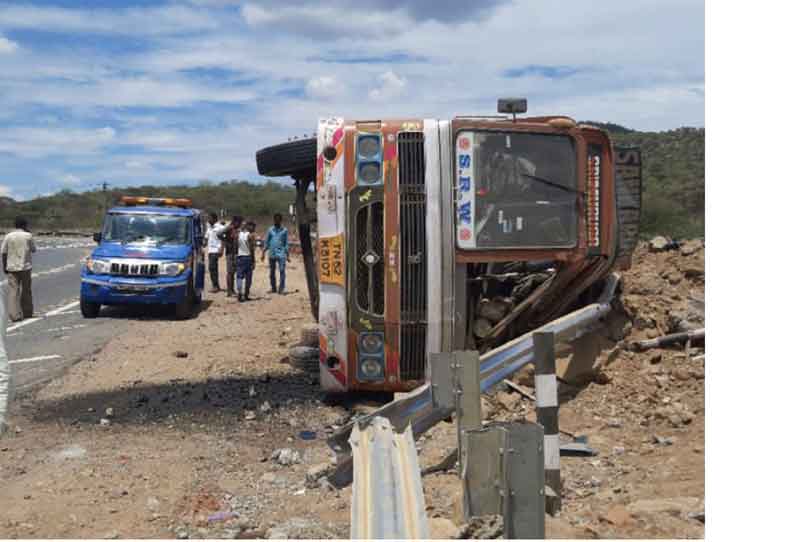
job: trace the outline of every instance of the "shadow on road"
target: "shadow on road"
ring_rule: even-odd
[[[175,320],[175,309],[173,305],[143,304],[131,304],[129,305],[113,305],[103,306],[98,318],[125,319],[150,320]],[[200,305],[194,309],[193,317],[208,309],[213,304],[213,300],[203,299]]]
[[[273,411],[288,405],[306,405],[322,399],[322,392],[311,376],[283,374],[256,378],[242,377],[233,377],[196,382],[177,379],[161,384],[135,384],[120,389],[93,392],[51,400],[29,398],[28,406],[34,410],[33,419],[38,422],[79,423],[96,423],[104,416],[107,408],[113,408],[113,424],[144,424],[163,419],[177,417],[183,421],[204,422],[232,421],[242,419],[245,410],[257,411],[263,403],[268,402]]]

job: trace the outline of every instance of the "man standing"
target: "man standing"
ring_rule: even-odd
[[[7,276],[7,290],[6,304],[9,320],[16,322],[33,316],[33,304],[31,288],[32,253],[36,251],[32,235],[28,230],[27,219],[18,216],[15,220],[15,230],[9,233],[4,237],[1,248],[3,269]]]
[[[227,297],[235,296],[236,265],[238,250],[238,245],[237,238],[239,229],[242,223],[242,217],[238,216],[233,216],[230,226],[225,232],[223,237],[224,243],[224,249],[226,261],[226,269]]]
[[[208,254],[208,264],[210,277],[212,285],[212,292],[216,293],[220,291],[218,268],[218,261],[222,253],[223,247],[220,237],[232,224],[224,225],[218,223],[218,218],[217,213],[211,211],[208,222],[209,226],[205,234],[205,238]]]
[[[10,367],[8,361],[7,352],[5,347],[6,329],[7,320],[5,299],[0,296],[0,438],[7,431],[8,427],[6,420],[11,389],[10,382]]]
[[[256,244],[255,231],[255,224],[249,220],[244,227],[238,234],[237,279],[237,286],[238,300],[241,302],[250,300],[250,291],[255,263],[254,257]],[[245,287],[243,287],[243,281],[245,281]]]
[[[279,283],[278,294],[285,294],[285,275],[286,261],[289,261],[289,255],[288,234],[287,229],[282,226],[282,216],[279,212],[274,215],[274,225],[268,230],[266,239],[263,248],[261,260],[264,262],[266,253],[269,251],[271,292],[276,294],[276,267],[278,264],[280,282]]]

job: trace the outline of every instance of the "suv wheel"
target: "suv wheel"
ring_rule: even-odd
[[[192,316],[194,307],[195,305],[196,297],[193,285],[192,276],[188,281],[187,288],[184,297],[175,307],[175,315],[178,320],[187,320]]]
[[[101,304],[93,302],[87,301],[85,298],[81,297],[80,302],[80,308],[83,318],[96,318],[99,314],[101,308]]]

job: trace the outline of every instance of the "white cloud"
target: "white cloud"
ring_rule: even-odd
[[[17,43],[6,38],[0,35],[0,54],[9,54],[13,53],[18,50],[19,47]]]
[[[308,36],[315,40],[348,39],[352,37],[375,37],[380,39],[402,33],[417,23],[402,11],[380,10],[367,9],[359,6],[327,5],[287,5],[263,7],[249,2],[240,7],[240,14],[245,22],[252,27],[262,27],[272,32],[285,33],[293,37],[300,36]]]
[[[81,81],[61,81],[56,84],[44,85],[37,81],[12,82],[8,84],[12,90],[6,93],[19,102],[71,107],[185,107],[201,102],[224,103],[240,103],[256,99],[256,92],[252,90],[216,86],[179,77],[115,77],[111,76],[98,78],[90,76]]]
[[[0,197],[7,197],[14,198],[14,193],[12,188],[6,185],[0,185]]]
[[[169,0],[164,7],[77,9],[0,1],[0,35],[14,35],[14,54],[0,54],[0,179],[28,179],[48,189],[60,190],[66,172],[88,179],[99,178],[115,183],[178,182],[210,178],[257,178],[254,155],[258,148],[285,141],[287,137],[314,131],[317,118],[335,114],[346,118],[421,117],[449,118],[457,114],[493,114],[498,96],[528,96],[531,114],[568,114],[576,118],[618,122],[632,128],[656,130],[704,123],[703,5],[694,0],[615,0],[604,5],[585,0],[570,0],[564,10],[552,2],[479,2],[490,7],[476,16],[443,17],[437,14],[447,2],[371,0]],[[582,70],[567,77],[505,77],[506,72],[532,66],[580,66]],[[2,34],[10,29],[53,31],[55,39],[27,38],[25,33]],[[423,61],[387,63],[395,53]],[[471,0],[459,0],[451,13],[460,13]],[[16,193],[28,196],[28,186],[20,183]],[[58,162],[59,171],[45,168],[45,163]],[[676,28],[676,41],[669,41],[669,28]],[[68,48],[59,40],[68,35]]]
[[[260,6],[252,4],[244,4],[241,9],[241,14],[246,23],[253,26],[272,22],[277,19],[276,15]]]
[[[81,184],[82,180],[77,176],[73,174],[66,174],[61,180],[63,184],[71,186],[76,186]]]
[[[178,34],[212,29],[217,27],[219,23],[218,18],[206,10],[176,5],[169,5],[150,8],[98,9],[81,9],[26,5],[0,5],[0,28],[9,28],[74,32],[81,32],[105,34],[146,35]]]
[[[402,95],[406,86],[406,80],[390,70],[378,76],[380,86],[369,91],[369,99],[381,102],[396,99]]]
[[[113,141],[117,133],[111,126],[92,130],[71,128],[61,129],[53,127],[44,128],[32,127],[33,128],[20,127],[5,130],[0,141],[0,151],[26,158],[39,158],[53,155],[66,154],[80,155],[94,153]]]
[[[309,80],[306,85],[306,92],[310,97],[317,98],[330,98],[340,96],[344,91],[344,86],[333,76],[317,76]]]

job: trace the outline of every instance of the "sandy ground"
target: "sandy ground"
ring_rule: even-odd
[[[133,320],[102,351],[76,365],[62,378],[16,403],[10,421],[18,430],[0,442],[0,538],[305,538],[348,537],[350,490],[334,491],[320,476],[335,460],[323,439],[346,422],[373,398],[352,397],[344,403],[325,402],[315,378],[283,363],[289,346],[298,341],[301,325],[310,321],[301,263],[294,260],[288,267],[289,296],[267,295],[265,266],[257,267],[252,301],[241,304],[222,293],[208,295],[197,318],[179,323],[163,316]],[[615,342],[614,331],[604,330],[597,375],[575,386],[562,383],[561,429],[588,438],[598,457],[563,459],[563,512],[546,522],[549,537],[703,538],[705,361],[699,348],[632,353]],[[643,249],[624,286],[626,310],[635,325],[622,327],[625,340],[655,336],[686,319],[691,296],[703,296],[703,250],[685,257],[676,251],[652,255]],[[460,513],[460,483],[453,471],[424,477],[425,498],[434,536],[487,536],[499,533],[464,525]],[[502,391],[483,399],[489,420],[534,420],[534,404],[518,394]],[[441,423],[418,442],[422,466],[432,465],[454,446],[454,424]],[[296,451],[275,459],[272,454],[283,447]],[[531,374],[522,374],[516,380],[531,387]],[[317,437],[304,440],[306,430]]]

